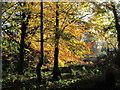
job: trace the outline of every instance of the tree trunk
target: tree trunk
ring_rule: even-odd
[[[43,45],[43,41],[44,43],[43,36],[43,2],[41,0],[41,19],[40,20],[41,24],[41,28],[40,32],[41,36],[41,54],[40,52],[41,56],[40,60],[36,68],[37,78],[38,76],[38,81],[40,84],[42,79],[41,72],[41,68],[43,64],[43,58],[44,60],[43,56],[44,58]]]
[[[0,55],[1,57],[2,55],[2,23],[1,25],[2,21],[2,2],[0,2],[0,16],[1,14],[0,19],[0,53],[1,51]],[[1,60],[3,59],[0,57],[0,61]],[[2,66],[1,64],[0,67]]]
[[[113,11],[115,21],[115,25],[117,32],[117,36],[118,44],[118,48],[120,51],[120,28],[118,16],[116,10],[115,5],[112,5]]]
[[[21,30],[21,35],[20,48],[20,59],[18,63],[19,64],[18,67],[18,73],[19,75],[23,74],[23,71],[24,67],[23,69],[24,64],[23,66],[24,60],[24,54],[25,42],[25,38],[27,27],[30,17],[30,12],[29,14],[26,21],[24,21],[26,17],[26,13],[24,11],[22,14],[22,22],[23,20]],[[25,3],[24,4],[25,6]]]
[[[56,25],[55,38],[55,47],[54,58],[54,62],[53,75],[53,79],[56,80],[54,81],[59,80],[59,76],[61,76],[60,73],[58,66],[58,62],[59,48],[59,40],[60,36],[59,29],[59,10],[58,12],[59,8],[58,3],[56,3]]]

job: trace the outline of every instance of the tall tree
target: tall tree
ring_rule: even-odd
[[[1,44],[2,38],[1,28],[2,24],[1,26],[1,21],[2,9],[2,3],[0,1],[0,62],[2,62],[2,58],[1,59],[2,53],[1,54],[2,50],[2,42]],[[2,78],[2,64],[1,66],[2,63],[0,65],[0,78]],[[0,89],[2,89],[1,86],[2,88],[2,83],[0,81]]]
[[[85,49],[86,44],[83,42],[78,40],[77,38],[78,36],[82,36],[82,33],[88,31],[86,30],[83,31],[83,26],[79,24],[81,22],[81,18],[85,17],[87,15],[80,16],[78,18],[77,13],[77,7],[75,3],[58,3],[59,5],[59,11],[58,9],[59,19],[58,17],[59,24],[58,22],[59,26],[58,31],[56,31],[56,4],[54,3],[44,3],[46,4],[46,8],[44,9],[45,19],[46,23],[44,24],[45,26],[45,40],[46,38],[45,46],[45,50],[49,52],[49,54],[48,55],[45,51],[46,56],[47,54],[50,58],[49,59],[50,63],[54,64],[53,63],[53,62],[55,60],[55,54],[53,56],[53,52],[55,52],[55,49],[53,47],[55,43],[55,40],[56,32],[59,36],[59,50],[58,54],[59,64],[57,65],[62,65],[63,67],[64,63],[65,63],[69,61],[80,61],[79,58],[83,57],[82,54],[83,51],[86,51],[86,47]],[[88,52],[90,51],[88,50],[87,50]],[[82,24],[84,24],[83,22]],[[67,9],[64,9],[65,8]],[[76,53],[73,53],[74,52]]]
[[[19,65],[18,65],[19,67],[18,67],[19,69],[18,69],[18,74],[23,74],[23,69],[25,69],[23,68],[23,63],[24,63],[24,48],[25,48],[25,37],[26,37],[26,30],[27,30],[27,26],[30,18],[30,13],[28,12],[28,16],[27,13],[25,11],[23,11],[21,16],[22,17],[22,23],[21,23],[21,39],[20,39],[20,60],[19,60]],[[26,4],[24,1],[23,5],[20,3],[21,6],[25,6]],[[26,18],[28,18],[26,19]],[[26,17],[27,16],[27,17]]]
[[[13,58],[9,60],[10,63],[9,62],[9,67],[13,65],[15,65],[14,69],[15,68],[18,67],[18,70],[14,70],[18,72],[19,70],[20,55],[17,54],[20,54],[20,50],[22,51],[22,49],[20,49],[20,43],[23,42],[23,38],[21,41],[21,36],[22,38],[24,34],[21,33],[23,33],[21,29],[26,25],[23,24],[22,26],[22,23],[29,23],[29,25],[27,25],[27,30],[25,31],[24,46],[24,62],[24,70],[28,69],[28,66],[34,65],[29,61],[33,61],[36,57],[31,58],[33,54],[35,52],[31,46],[31,44],[34,44],[32,39],[38,29],[40,24],[39,25],[40,18],[38,17],[36,18],[35,16],[39,16],[38,11],[40,8],[38,6],[40,4],[36,3],[28,2],[24,6],[22,2],[12,2],[14,3],[3,3],[2,16],[2,25],[3,35],[4,41],[3,39],[4,46],[3,44],[4,51],[4,55],[3,53],[4,58],[8,58],[3,60],[6,61],[4,62],[8,61],[8,60],[11,56]],[[25,13],[25,17],[23,21],[23,19],[22,14]],[[5,57],[5,54],[8,54],[9,56],[10,57]],[[6,67],[8,65],[4,64],[2,64]],[[35,8],[37,11],[36,13],[34,10]],[[15,59],[14,61],[10,61],[10,60]],[[37,7],[33,7],[36,5]],[[38,22],[37,24],[34,22]],[[17,64],[16,62],[18,62],[18,66]],[[11,62],[13,64],[10,64]],[[5,43],[8,42],[10,43]],[[9,55],[11,54],[12,56]],[[9,49],[8,47],[9,45]],[[6,69],[8,69],[7,67]],[[9,69],[8,71],[10,71]],[[22,6],[21,4],[22,3]],[[22,57],[22,54],[21,55]]]
[[[40,4],[41,8],[41,15],[40,20],[41,24],[40,28],[41,26],[40,30],[41,38],[41,54],[40,52],[41,56],[36,68],[37,78],[38,76],[38,82],[40,83],[42,79],[41,72],[41,68],[43,64],[44,55],[43,48],[43,2],[41,0],[41,6]]]
[[[118,16],[117,11],[115,7],[115,4],[110,5],[112,6],[113,14],[114,14],[115,24],[116,29],[117,33],[118,46],[118,47],[120,51],[120,28]]]
[[[58,62],[59,48],[59,40],[60,36],[59,29],[59,6],[57,1],[56,6],[56,25],[55,38],[55,45],[54,58],[54,64],[53,73],[53,77],[55,80],[59,80],[60,72],[58,66]]]

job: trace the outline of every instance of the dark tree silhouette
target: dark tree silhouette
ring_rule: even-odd
[[[24,60],[24,55],[25,41],[26,33],[27,27],[30,17],[30,12],[28,16],[25,14],[27,13],[23,11],[22,16],[21,15],[22,19],[21,27],[22,25],[21,30],[21,37],[20,41],[21,39],[20,44],[20,59],[18,63],[18,74],[21,74],[19,75],[23,74],[23,71],[24,67],[23,69],[24,64],[23,66]],[[24,2],[23,5],[24,6],[27,4]],[[26,15],[27,16],[27,20],[26,17]],[[21,4],[21,6],[22,6],[22,5]],[[25,19],[26,19],[26,20],[25,21]]]
[[[41,24],[40,28],[41,27],[40,31],[41,37],[41,53],[40,51],[41,56],[37,66],[36,68],[37,78],[38,76],[38,81],[40,84],[42,79],[41,72],[41,68],[43,64],[43,58],[44,60],[43,56],[44,58],[43,45],[43,2],[41,0],[41,6],[40,4],[41,8],[41,15],[40,20]]]
[[[59,40],[60,36],[59,29],[59,6],[57,1],[56,6],[56,25],[55,38],[55,47],[54,58],[54,62],[53,75],[53,79],[56,80],[54,81],[59,80],[59,76],[61,76],[60,73],[58,66],[58,62],[59,48]]]
[[[116,9],[114,4],[111,5],[113,9],[112,8],[113,12],[115,21],[115,25],[117,33],[118,46],[119,50],[120,48],[120,28],[119,21]]]

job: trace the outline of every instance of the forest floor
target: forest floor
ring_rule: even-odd
[[[116,82],[114,87],[107,86],[105,82],[104,74],[99,73],[95,73],[83,71],[81,71],[82,72],[82,76],[80,72],[80,71],[74,71],[73,71],[71,75],[71,73],[67,73],[66,75],[66,73],[62,74],[62,79],[58,81],[52,81],[52,77],[51,73],[53,72],[49,71],[51,72],[42,73],[43,77],[42,83],[41,84],[37,83],[37,80],[35,75],[34,75],[30,77],[21,76],[14,76],[10,75],[15,78],[16,77],[17,77],[17,79],[15,80],[11,78],[8,80],[12,80],[11,81],[6,83],[4,81],[3,85],[3,89],[1,90],[70,90],[68,89],[73,90],[84,90],[93,89],[110,90],[120,90],[120,73],[116,78]],[[22,80],[18,80],[18,77],[20,79]]]
[[[44,82],[44,84],[40,84],[44,86],[40,87],[40,85],[34,82],[36,82],[36,79],[24,82],[20,83],[22,82],[15,82],[7,85],[7,87],[2,89],[3,90],[70,90],[68,89],[73,90],[86,90],[91,89],[95,89],[99,90],[97,89],[106,90],[120,90],[120,82],[118,82],[117,81],[117,85],[114,87],[106,87],[106,86],[102,80],[101,78],[103,77],[100,76],[96,78],[92,78],[83,80],[79,80],[73,83],[68,84],[68,86],[62,87],[62,86],[60,87],[61,84],[59,83],[56,84],[55,81],[50,88],[48,84],[48,87],[46,83],[46,86]],[[31,89],[31,86],[34,86],[34,88],[32,87]],[[118,80],[120,81],[120,79]]]
[[[100,62],[100,66],[99,63],[97,66],[92,64],[88,65],[78,64],[71,64],[65,67],[59,67],[59,68],[61,72],[61,76],[59,81],[54,81],[52,77],[52,68],[50,69],[42,69],[41,75],[42,73],[42,78],[43,78],[41,83],[38,83],[37,78],[35,71],[36,70],[30,71],[25,71],[24,75],[20,75],[13,73],[9,73],[4,71],[3,73],[2,86],[2,90],[70,90],[86,90],[90,89],[103,90],[120,90],[120,67],[116,67],[116,65],[112,63],[110,66],[111,67],[113,67],[113,71],[110,67],[110,71],[114,74],[115,79],[115,81],[111,79],[113,79],[114,79],[113,77],[109,77],[111,75],[108,75],[109,78],[110,80],[107,81],[106,77],[106,73],[108,68],[109,63],[104,62]],[[103,61],[106,61],[106,59],[103,59]],[[109,57],[108,60],[111,60]],[[110,81],[111,83],[107,82]]]

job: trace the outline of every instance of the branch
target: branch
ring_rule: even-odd
[[[9,32],[9,34],[17,38],[19,37],[17,36],[13,33],[9,31],[7,31],[7,34]],[[3,27],[2,30],[4,30],[4,31],[13,27],[15,27],[11,25],[11,26],[4,29]]]
[[[5,22],[4,20],[2,24],[4,25],[7,20],[8,22],[8,20],[12,15],[16,9],[8,16],[10,17],[6,18],[5,17]]]
[[[64,22],[65,24],[67,14],[66,15],[64,19],[64,21],[61,26],[63,26]],[[69,12],[72,7],[73,6],[71,6],[66,13],[67,13]]]
[[[2,14],[4,14],[4,13],[15,5],[18,3],[15,3],[15,4],[7,8],[7,10],[3,11]]]
[[[64,30],[68,25],[73,23],[74,22],[78,22],[78,20],[75,20],[73,17],[74,21],[73,19],[70,23],[69,21],[69,24],[65,25],[62,30],[64,31]],[[79,20],[87,16],[88,15],[90,14],[87,14],[79,18]]]
[[[3,30],[4,30],[4,31],[12,40],[20,45],[20,43],[14,39],[11,35],[11,34],[6,31],[5,30],[6,29],[1,29]]]

